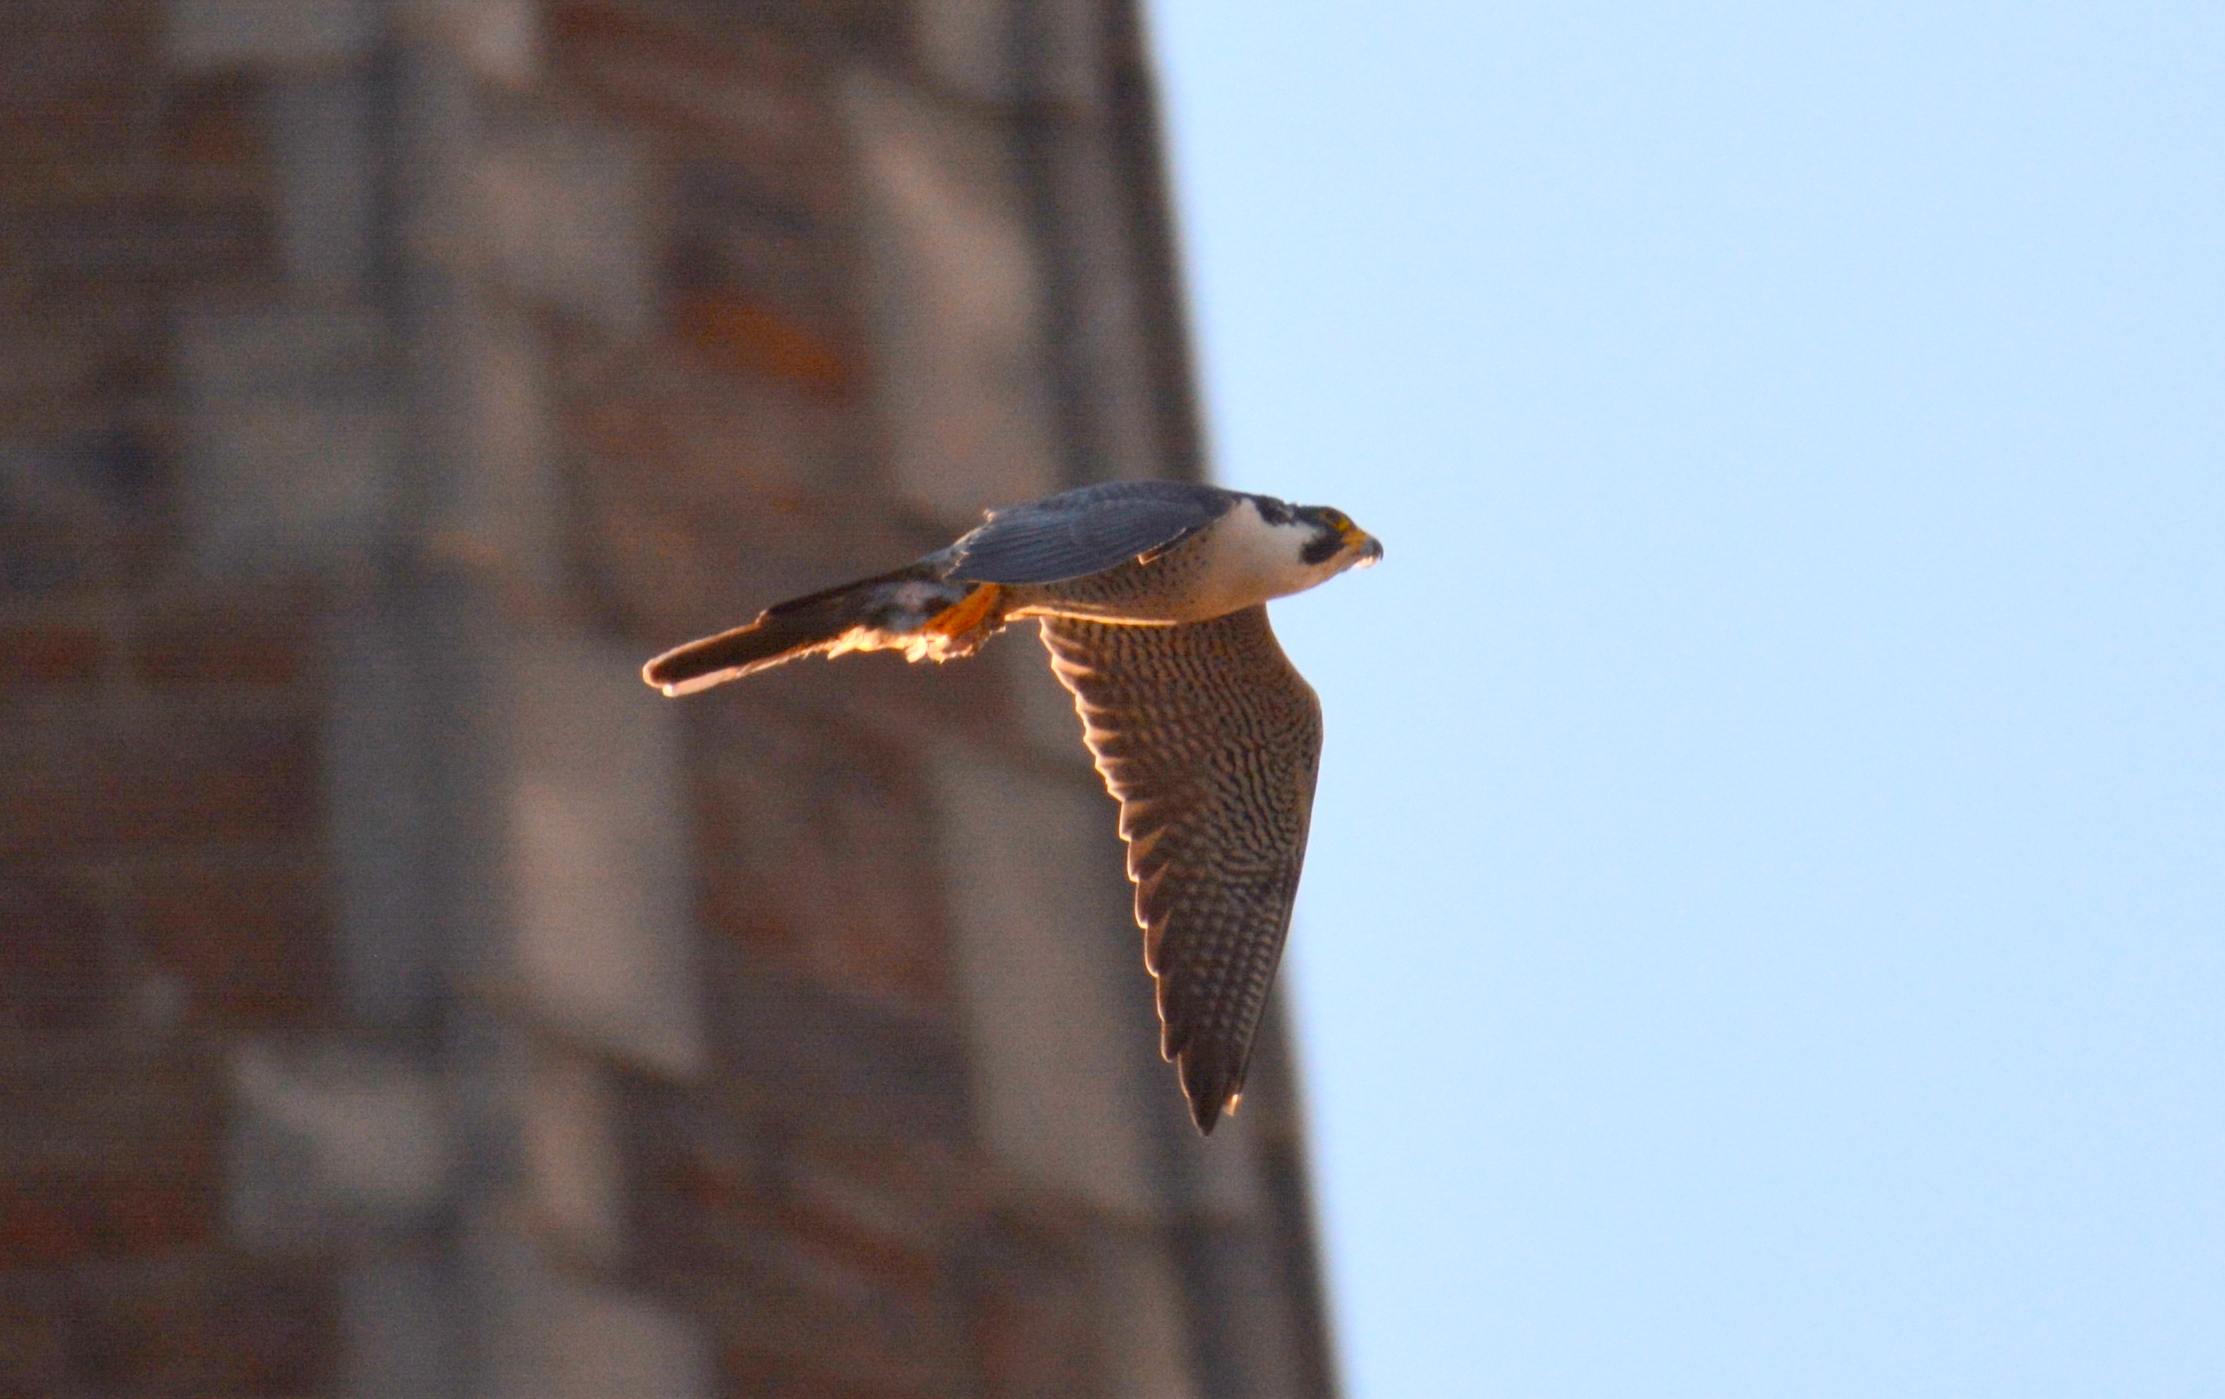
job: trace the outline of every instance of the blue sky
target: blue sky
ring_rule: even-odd
[[[1385,565],[1276,606],[1276,626],[1325,699],[1330,738],[1292,960],[1339,1337],[1352,1396],[2168,1396],[2225,1394],[2225,238],[2225,8],[2212,4],[1353,4],[1156,0],[1153,10],[1215,463],[1228,483],[1343,508],[1386,541]]]

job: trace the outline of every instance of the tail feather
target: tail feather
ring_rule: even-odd
[[[912,659],[942,659],[969,654],[1003,625],[997,585],[947,581],[930,562],[780,603],[744,626],[688,643],[651,659],[643,668],[643,680],[672,697],[688,694],[808,655],[870,649],[904,649]]]
[[[683,695],[780,664],[831,644],[846,626],[830,634],[822,627],[804,624],[803,619],[782,619],[766,613],[750,624],[682,645],[649,661],[643,669],[643,679],[669,696]]]

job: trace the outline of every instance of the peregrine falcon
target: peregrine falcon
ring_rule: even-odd
[[[913,565],[772,606],[748,625],[686,644],[648,661],[643,678],[669,696],[684,695],[808,655],[895,648],[913,660],[967,657],[1012,620],[1036,617],[1056,675],[1073,696],[1095,764],[1117,803],[1147,967],[1155,978],[1163,1057],[1175,1064],[1197,1128],[1209,1134],[1224,1109],[1233,1113],[1287,931],[1302,864],[1322,737],[1319,700],[1276,643],[1263,605],[1382,558],[1382,546],[1339,511],[1190,482],[1135,481],[1095,484],[989,514],[985,523]]]

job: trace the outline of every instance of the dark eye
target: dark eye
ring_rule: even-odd
[[[1308,542],[1301,551],[1301,560],[1309,566],[1322,564],[1337,554],[1344,544],[1340,534],[1331,530]]]

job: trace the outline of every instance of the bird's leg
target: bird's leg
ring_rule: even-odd
[[[930,619],[921,630],[949,638],[936,653],[938,659],[969,656],[1004,626],[1004,588],[995,584],[982,584],[955,604]]]

